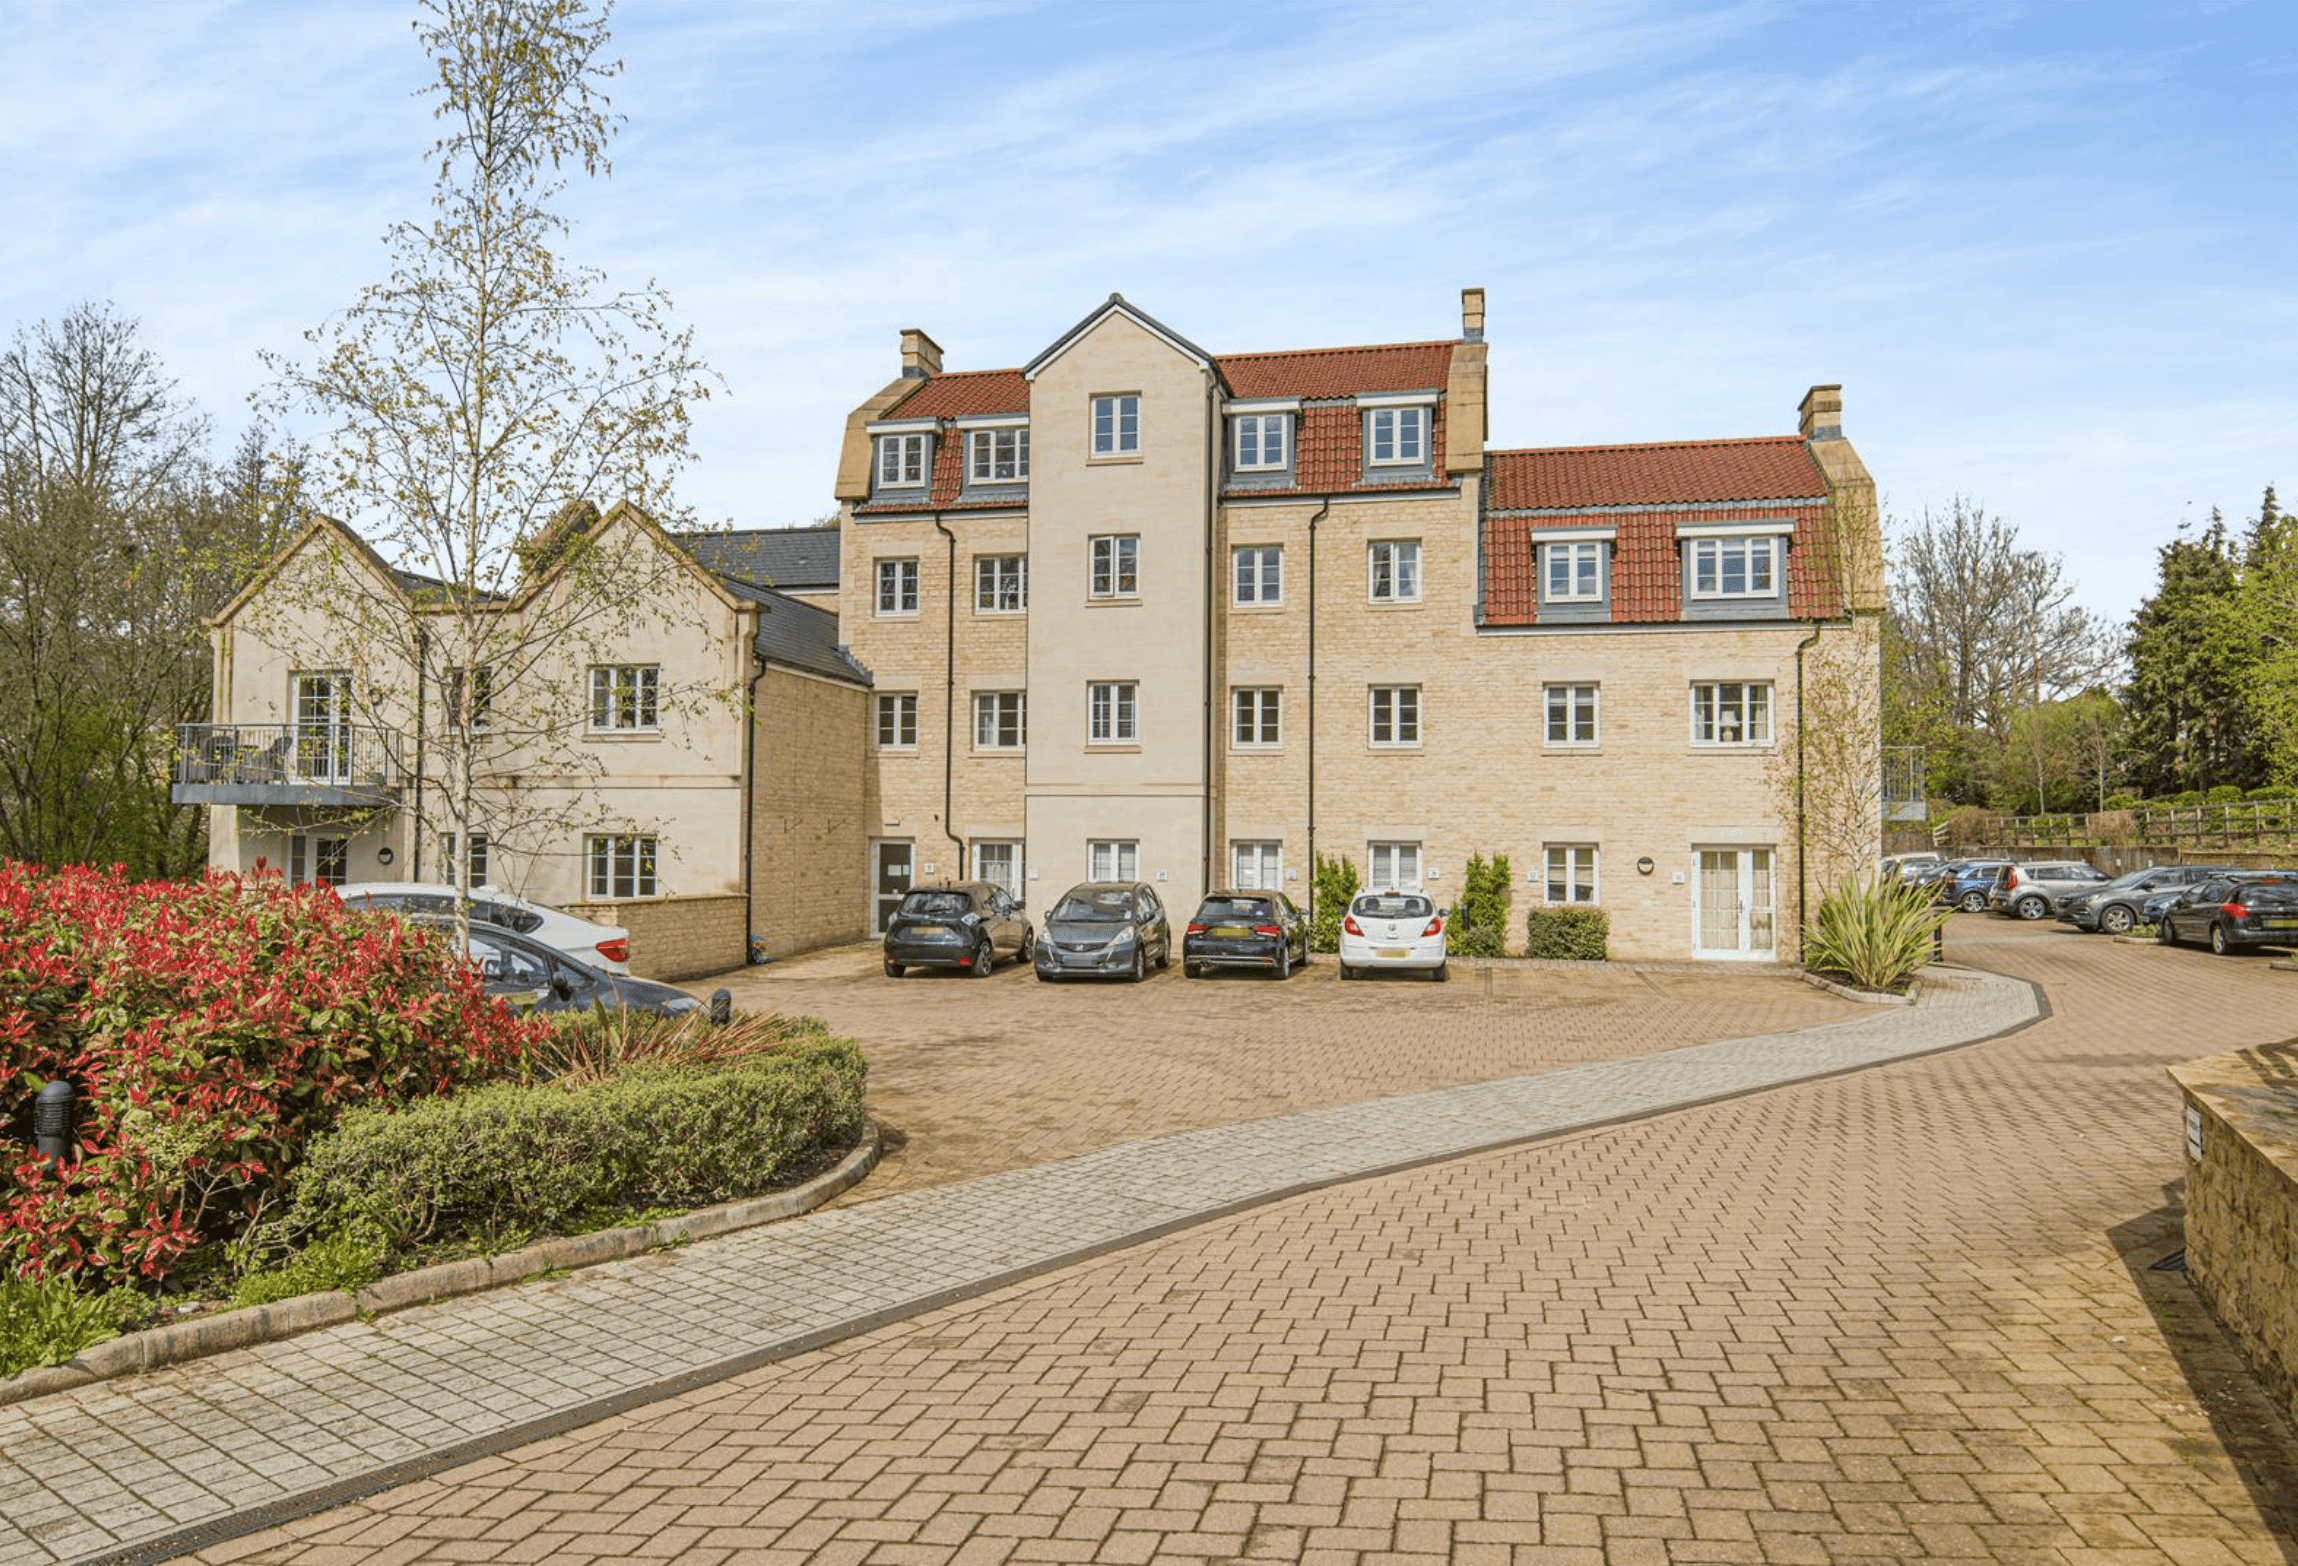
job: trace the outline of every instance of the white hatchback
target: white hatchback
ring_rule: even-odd
[[[534,903],[492,887],[474,887],[470,898],[473,923],[506,929],[564,953],[584,963],[618,975],[629,976],[630,935],[625,927],[598,924],[544,905]],[[436,916],[451,914],[455,889],[445,883],[353,883],[334,888],[346,906]]]
[[[1405,891],[1363,892],[1353,900],[1342,922],[1338,950],[1338,970],[1343,981],[1357,978],[1365,971],[1381,969],[1428,972],[1439,983],[1448,977],[1444,914],[1423,894]]]

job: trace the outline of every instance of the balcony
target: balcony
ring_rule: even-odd
[[[323,722],[179,725],[172,798],[176,803],[247,806],[378,807],[396,803],[402,779],[399,736],[390,730]]]

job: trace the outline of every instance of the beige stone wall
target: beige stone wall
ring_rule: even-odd
[[[631,933],[631,969],[637,976],[668,983],[722,973],[744,964],[745,900],[738,896],[720,895],[566,904],[563,911],[603,924],[621,925]]]
[[[865,754],[860,738],[868,715],[868,692],[850,685],[772,666],[759,684],[755,719],[757,784],[753,805],[751,928],[770,956],[779,957],[865,936],[869,928]]]
[[[2170,1070],[2182,1093],[2186,1127],[2165,1133],[2187,1136],[2186,1253],[2189,1276],[2285,1410],[2298,1419],[2298,1142],[2292,1139],[2298,1113],[2298,1047],[2286,1044],[2209,1057]],[[2191,1139],[2198,1118],[2202,1156],[2194,1158]]]

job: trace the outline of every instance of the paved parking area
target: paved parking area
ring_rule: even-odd
[[[2180,1130],[2165,1063],[2289,1034],[2298,981],[2260,962],[2133,948],[2045,929],[1961,922],[1958,955],[2047,983],[2057,1014],[2035,1028],[1976,1047],[1317,1192],[1067,1269],[197,1557],[283,1563],[666,1559],[698,1566],[807,1561],[1814,1562],[1902,1559],[2199,1566],[2298,1560],[2298,1450],[2173,1277],[2147,1268],[2177,1244]]]
[[[1679,1048],[1718,1039],[1799,1029],[1853,1016],[1863,1010],[1778,970],[1705,966],[1674,969],[1455,964],[1448,984],[1396,975],[1342,985],[1328,956],[1283,983],[1244,973],[1186,980],[1176,966],[1143,982],[1037,981],[1026,966],[1005,967],[985,981],[947,972],[886,979],[875,946],[843,948],[728,977],[741,1006],[821,1016],[834,1030],[866,1041],[870,1060],[869,1112],[891,1131],[886,1159],[843,1202],[870,1202],[899,1192],[1039,1164],[1147,1136]]]

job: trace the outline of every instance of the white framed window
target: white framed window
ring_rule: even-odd
[[[919,612],[919,562],[916,558],[879,559],[876,563],[876,613],[880,616],[909,616]]]
[[[1374,686],[1369,689],[1369,739],[1374,746],[1393,747],[1417,746],[1420,742],[1420,686]]]
[[[1282,470],[1287,465],[1289,442],[1289,415],[1281,413],[1237,415],[1231,421],[1233,435],[1232,466],[1238,472]]]
[[[876,741],[879,748],[902,748],[915,747],[917,743],[918,696],[914,693],[882,693],[876,696]]]
[[[1550,746],[1591,746],[1599,743],[1598,710],[1598,686],[1594,684],[1551,684],[1544,687],[1545,722],[1545,743]]]
[[[1389,603],[1416,602],[1421,598],[1420,543],[1414,540],[1373,541],[1368,548],[1369,595],[1372,601]]]
[[[1281,688],[1233,688],[1232,693],[1232,738],[1237,746],[1272,747],[1280,744]]]
[[[1282,547],[1273,545],[1258,545],[1233,549],[1233,601],[1240,605],[1271,605],[1282,603]]]
[[[885,435],[878,437],[878,488],[919,487],[925,483],[926,437],[923,433]]]
[[[491,665],[451,667],[443,672],[443,695],[450,732],[459,715],[467,717],[469,730],[474,733],[486,731],[490,726],[493,689],[493,669]],[[467,696],[469,704],[467,715],[463,707]]]
[[[1136,454],[1140,448],[1140,397],[1137,393],[1095,396],[1091,401],[1092,418],[1091,453],[1095,458]]]
[[[1023,554],[976,557],[976,612],[981,613],[1012,613],[1027,610],[1027,556]]]
[[[1363,889],[1369,891],[1419,890],[1421,876],[1421,845],[1416,842],[1372,842],[1367,845],[1367,873]]]
[[[1772,685],[1768,682],[1711,682],[1692,685],[1692,743],[1704,746],[1745,746],[1770,744],[1772,737]]]
[[[973,845],[973,878],[995,885],[1015,897],[1021,896],[1021,843],[1009,840],[977,840]]]
[[[1777,595],[1777,568],[1780,540],[1772,535],[1694,538],[1690,543],[1692,560],[1691,587],[1694,598],[1768,597]]]
[[[1029,432],[1026,427],[969,431],[969,480],[976,484],[1027,482],[1029,475]]]
[[[1551,602],[1596,601],[1603,597],[1602,568],[1604,545],[1596,541],[1575,541],[1543,544],[1544,567],[1543,598]]]
[[[1137,740],[1137,685],[1133,682],[1094,682],[1089,685],[1089,742],[1094,743],[1126,743]]]
[[[1089,542],[1090,575],[1089,592],[1093,598],[1117,598],[1138,596],[1139,539],[1137,535],[1094,536]]]
[[[1026,744],[1025,692],[977,692],[974,697],[975,745],[977,749],[1020,749]]]
[[[1544,901],[1550,905],[1593,904],[1598,901],[1598,849],[1593,845],[1550,844],[1545,849],[1546,867]]]
[[[589,727],[595,731],[650,731],[658,729],[659,665],[602,665],[589,668]]]
[[[587,886],[589,896],[595,899],[650,897],[657,894],[657,838],[650,834],[596,834],[586,837]]]
[[[1281,843],[1272,841],[1238,841],[1232,843],[1232,866],[1231,887],[1240,890],[1262,890],[1273,891],[1281,889]]]
[[[474,832],[469,835],[470,885],[477,888],[489,880],[490,839],[486,832]],[[459,839],[457,834],[443,832],[440,839],[442,879],[451,885],[457,877]]]
[[[1088,880],[1098,882],[1134,881],[1138,875],[1138,843],[1130,840],[1094,840],[1089,843]]]
[[[1428,408],[1421,406],[1372,409],[1367,416],[1367,444],[1370,464],[1375,466],[1416,465],[1427,461]]]

